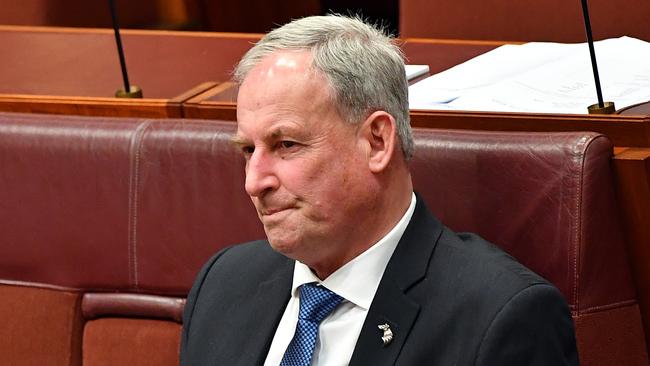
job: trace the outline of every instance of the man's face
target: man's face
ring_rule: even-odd
[[[272,247],[279,252],[310,265],[318,266],[323,261],[339,261],[361,230],[356,225],[355,217],[368,210],[364,184],[370,176],[357,128],[346,122],[340,117],[331,95],[331,89],[324,75],[310,68],[311,54],[307,51],[276,52],[262,60],[248,75],[239,90],[237,110],[238,130],[235,141],[240,147],[246,159],[246,179],[245,188],[256,208]]]

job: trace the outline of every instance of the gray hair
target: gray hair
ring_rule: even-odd
[[[296,20],[272,31],[262,38],[240,61],[234,72],[234,80],[241,84],[249,73],[262,59],[279,50],[311,50],[313,59],[312,66],[326,76],[332,88],[339,113],[349,123],[356,124],[361,122],[374,111],[384,110],[395,118],[402,151],[407,160],[412,157],[414,149],[408,110],[408,83],[405,75],[403,54],[400,49],[384,31],[367,24],[357,17],[347,17],[339,15],[313,16]]]

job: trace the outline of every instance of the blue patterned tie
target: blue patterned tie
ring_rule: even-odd
[[[279,366],[307,366],[311,365],[311,361],[314,350],[320,322],[332,312],[339,304],[342,300],[341,297],[324,287],[318,286],[314,283],[305,284],[300,287],[300,304],[299,317],[294,336],[287,349]]]

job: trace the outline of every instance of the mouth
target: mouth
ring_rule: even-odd
[[[260,216],[272,216],[282,212],[287,211],[291,209],[290,207],[282,207],[278,208],[268,208],[261,210],[260,211]]]
[[[259,219],[266,223],[283,219],[287,215],[294,209],[298,207],[292,202],[287,200],[283,200],[279,199],[273,200],[270,199],[264,200],[258,198],[253,200],[253,202],[257,210],[258,215]]]

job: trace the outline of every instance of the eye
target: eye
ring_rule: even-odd
[[[253,154],[254,150],[255,150],[254,146],[250,145],[245,145],[241,147],[241,150],[243,154],[248,156],[249,155]]]
[[[284,140],[286,141],[280,141],[279,146],[285,149],[287,149],[296,146],[297,144],[296,142],[288,140]]]

